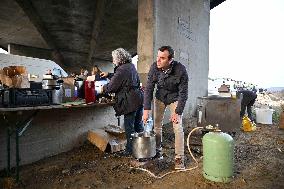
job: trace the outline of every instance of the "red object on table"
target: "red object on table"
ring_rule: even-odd
[[[95,102],[96,100],[95,90],[95,86],[94,81],[85,81],[85,99],[86,103]]]

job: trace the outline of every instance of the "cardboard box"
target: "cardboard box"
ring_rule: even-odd
[[[28,79],[28,77],[26,73],[25,72],[25,68],[21,66],[14,66],[13,69],[9,67],[5,67],[4,69],[0,69],[0,79],[2,83],[10,87],[19,88],[29,88],[30,86]],[[20,75],[15,75],[15,74],[19,74]]]
[[[110,147],[110,151],[113,153],[114,152],[120,151],[125,149],[126,145],[126,141],[125,134],[123,133],[119,135],[113,135],[107,132],[103,129],[96,129],[92,130],[89,130],[88,133],[87,138],[92,144],[97,146],[101,151],[105,151],[108,149],[108,145]]]
[[[73,85],[74,86],[75,79],[72,77],[63,77],[62,80],[63,80],[65,84],[69,85]]]
[[[2,70],[0,70],[0,79],[2,83],[3,84],[8,85],[6,86],[12,87],[12,79],[8,76],[6,74],[5,75],[3,70]]]
[[[28,77],[25,75],[19,75],[21,76],[17,76],[11,77],[12,81],[12,86],[16,88],[30,88],[30,84],[28,80]]]
[[[74,98],[75,96],[75,87],[73,83],[69,80],[67,80],[63,79],[64,83],[63,84],[63,96],[62,101],[63,103],[68,102],[72,102],[76,99]]]
[[[62,78],[64,82],[63,85],[63,100],[62,98],[63,103],[67,102],[71,102],[75,100],[75,94],[74,96],[75,92],[74,79],[73,77],[65,77],[67,78]]]

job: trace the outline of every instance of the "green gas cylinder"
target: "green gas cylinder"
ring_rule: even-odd
[[[222,182],[226,183],[231,181],[233,175],[234,159],[234,143],[233,138],[229,135],[225,133],[218,131],[214,131],[216,132],[210,132],[204,135],[203,140],[202,138],[203,146],[203,175],[206,179],[217,182]]]

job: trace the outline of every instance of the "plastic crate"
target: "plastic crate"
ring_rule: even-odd
[[[9,90],[9,92],[8,99],[3,100],[3,105],[6,107],[12,107],[29,106],[33,106],[50,105],[52,102],[52,92],[51,90],[37,89],[33,89],[27,88],[29,89],[24,88],[20,89],[12,88],[7,90]]]

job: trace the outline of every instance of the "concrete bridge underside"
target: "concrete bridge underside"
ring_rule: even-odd
[[[93,65],[111,61],[111,51],[118,47],[123,47],[127,49],[132,53],[137,53],[138,21],[138,0],[62,0],[58,1],[54,0],[0,0],[0,47],[6,50],[9,50],[11,54],[23,55],[54,60],[56,62],[65,69],[70,72],[77,72],[82,68],[86,68],[90,69]],[[210,9],[213,8],[225,0],[211,0]],[[190,2],[200,1],[204,0],[187,0]]]

